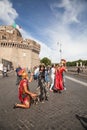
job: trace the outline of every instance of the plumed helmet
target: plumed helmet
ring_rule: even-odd
[[[21,76],[23,75],[21,74],[25,72],[25,69],[22,69],[18,71],[18,75]]]

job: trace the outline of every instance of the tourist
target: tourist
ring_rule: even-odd
[[[50,91],[53,91],[54,84],[55,74],[55,67],[56,66],[52,65],[51,72],[51,82]]]
[[[79,75],[80,71],[80,66],[78,66],[77,68],[77,72]]]
[[[50,74],[50,71],[48,67],[46,67],[45,70],[45,80],[47,88],[51,87],[50,86],[50,76],[49,78]]]
[[[19,71],[22,69],[20,65],[18,65],[17,69],[16,67],[16,72],[17,76],[16,85],[19,85],[20,82],[22,77],[21,76],[20,74],[19,76]]]
[[[0,70],[3,76],[3,65],[4,64],[0,63]]]
[[[35,67],[34,70],[34,80],[37,80],[38,79],[39,71],[39,67]]]
[[[48,100],[47,95],[46,85],[45,80],[45,66],[44,65],[40,65],[39,68],[38,82],[38,87],[40,88],[40,92],[39,99],[43,104],[44,100]]]
[[[7,68],[4,64],[3,69],[3,77],[8,77],[7,70]]]
[[[61,64],[61,68],[63,71],[62,72],[63,84],[64,90],[66,90],[65,79],[65,72],[67,71],[66,66],[66,64],[64,63]]]
[[[50,87],[50,69],[51,68],[47,67],[45,69],[45,82],[46,86],[47,96],[49,95],[48,91]]]

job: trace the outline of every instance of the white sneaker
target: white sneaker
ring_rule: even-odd
[[[65,86],[64,89],[65,90],[66,90]]]
[[[54,90],[50,89],[51,92],[54,92],[52,91]]]

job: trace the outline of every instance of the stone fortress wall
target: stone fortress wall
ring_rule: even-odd
[[[21,67],[30,68],[28,69],[32,68],[32,67],[40,64],[39,54],[40,52],[40,45],[36,42],[34,40],[28,39],[23,40],[25,39],[23,39],[21,34],[19,30],[11,26],[0,26],[0,59],[4,59],[9,61],[13,63],[14,68],[15,68],[19,65],[23,66]]]

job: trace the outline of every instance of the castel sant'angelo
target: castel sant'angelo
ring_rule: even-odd
[[[27,68],[31,68],[37,65],[39,65],[40,61],[39,57],[40,49],[40,45],[33,40],[29,39],[23,39],[22,35],[21,35],[20,31],[12,26],[0,26],[0,62],[4,61],[2,62],[8,61],[8,63],[12,63],[12,64],[15,69],[18,65],[22,65],[20,66]]]

